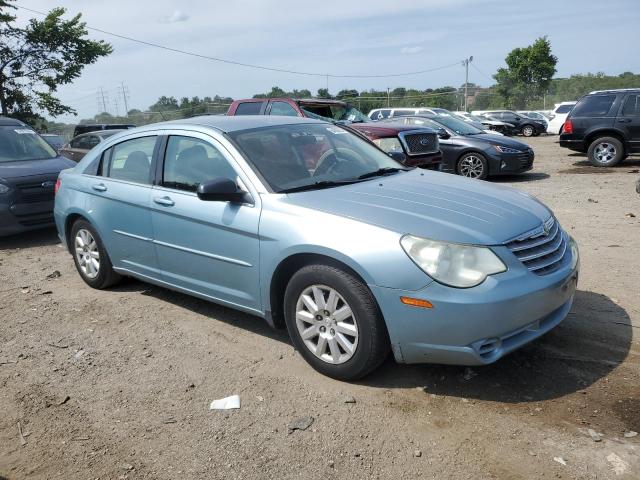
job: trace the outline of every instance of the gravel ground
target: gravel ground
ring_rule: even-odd
[[[81,281],[67,252],[59,245],[53,230],[0,240],[0,479],[226,478],[258,479],[271,478],[513,478],[640,479],[640,437],[629,432],[640,432],[640,260],[640,196],[634,192],[640,164],[638,157],[612,169],[592,169],[582,156],[569,154],[555,143],[558,137],[542,137],[529,140],[537,155],[534,171],[495,182],[531,192],[552,207],[563,226],[580,242],[582,269],[576,302],[568,318],[547,336],[490,366],[472,369],[432,365],[402,366],[389,359],[378,372],[355,384],[341,383],[316,374],[293,349],[285,332],[271,330],[259,319],[173,292],[131,280],[109,291],[93,291]],[[233,394],[241,395],[242,409],[224,412],[207,410],[210,401]],[[290,423],[307,416],[314,420],[306,430],[289,431]]]

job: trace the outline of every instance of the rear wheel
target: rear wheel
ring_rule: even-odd
[[[285,308],[285,318],[289,334],[297,350],[312,367],[324,375],[343,380],[353,380],[363,377],[381,364],[389,353],[389,342],[385,324],[376,302],[368,287],[352,274],[332,266],[317,264],[304,267],[293,275],[286,289],[284,302]]]
[[[90,223],[85,220],[78,220],[73,225],[71,229],[72,252],[76,267],[82,279],[90,286],[97,289],[103,289],[115,284],[121,279],[121,276],[114,271],[111,262],[102,242],[96,230]]]
[[[470,178],[485,180],[488,175],[488,163],[485,157],[478,153],[472,152],[464,155],[459,159],[456,170],[458,175],[464,176]]]
[[[592,141],[588,149],[588,157],[590,161],[594,166],[607,167],[613,166],[619,163],[624,158],[625,154],[623,145],[621,141],[614,137],[601,137]]]

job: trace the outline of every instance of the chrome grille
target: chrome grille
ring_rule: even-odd
[[[399,136],[404,145],[406,150],[409,155],[419,155],[423,154],[434,153],[439,150],[439,143],[437,135],[434,133],[417,131],[411,131],[407,132],[401,132]]]
[[[552,272],[558,269],[567,251],[568,245],[567,236],[553,216],[540,227],[524,236],[507,243],[507,246],[522,263],[532,272],[539,275],[544,275]]]

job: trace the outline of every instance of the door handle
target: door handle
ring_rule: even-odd
[[[623,123],[630,123],[631,121],[631,119],[625,118],[622,118],[618,119],[618,122]]]
[[[103,192],[107,190],[107,188],[104,184],[100,183],[102,184],[96,184],[92,186],[93,189],[100,192]]]
[[[164,197],[154,197],[153,200],[156,203],[165,206],[172,206],[175,204],[173,200],[172,199],[166,196]]]

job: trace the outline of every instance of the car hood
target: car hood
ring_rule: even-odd
[[[56,174],[65,169],[75,167],[76,163],[62,156],[49,159],[17,161],[7,162],[0,162],[0,178],[9,179],[29,176],[51,174]]]
[[[361,221],[403,234],[411,234],[436,240],[468,244],[493,245],[501,244],[537,227],[551,216],[550,210],[530,195],[508,187],[494,185],[487,182],[469,179],[450,174],[415,169],[408,172],[381,177],[355,184],[327,189],[287,194],[283,201],[299,206]]]
[[[529,145],[514,139],[508,137],[485,133],[486,134],[481,134],[469,136],[465,137],[468,139],[481,141],[483,143],[488,142],[493,145],[498,145],[525,151],[529,149]]]

